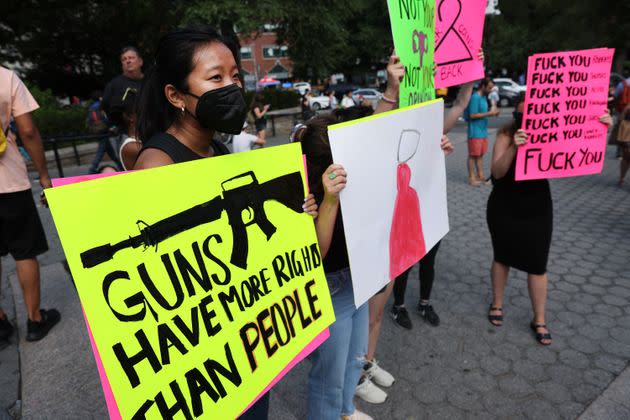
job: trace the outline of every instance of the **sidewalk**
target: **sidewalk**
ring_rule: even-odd
[[[384,320],[376,358],[397,378],[384,405],[357,404],[376,419],[577,419],[618,419],[630,417],[630,278],[630,187],[620,191],[615,185],[618,165],[613,148],[609,148],[604,171],[600,175],[551,181],[555,222],[549,268],[548,324],[554,340],[551,347],[538,346],[528,326],[532,314],[524,274],[513,273],[506,293],[505,326],[494,329],[485,318],[490,296],[489,268],[492,254],[485,218],[486,201],[491,187],[473,188],[466,184],[465,161],[466,153],[464,128],[460,125],[450,134],[457,151],[447,159],[448,197],[451,231],[444,240],[437,258],[435,286],[431,302],[443,321],[437,329],[424,324],[413,308],[418,297],[417,266],[412,272],[406,299],[414,327],[411,331],[400,329],[389,319]],[[74,286],[59,262],[64,258],[48,209],[39,208],[52,250],[42,257],[43,307],[55,306],[62,312],[62,321],[44,341],[35,344],[23,342],[24,308],[11,259],[3,258],[2,306],[17,318],[20,334],[21,389],[19,385],[16,336],[9,348],[0,351],[0,412],[22,397],[22,418],[105,418],[104,400]],[[308,360],[294,368],[272,391],[270,419],[291,420],[306,418]],[[85,173],[87,166],[68,169],[68,175]],[[270,139],[270,144],[286,143],[285,137]],[[17,314],[10,311],[15,297]],[[5,372],[13,372],[6,380]]]

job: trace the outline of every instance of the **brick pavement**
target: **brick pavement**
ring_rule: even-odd
[[[507,289],[504,327],[491,327],[485,317],[490,297],[489,269],[492,253],[485,217],[486,200],[491,187],[473,188],[466,185],[464,132],[459,126],[451,137],[457,145],[455,154],[447,159],[447,170],[451,231],[444,241],[437,258],[437,272],[432,302],[443,321],[437,329],[424,324],[412,309],[413,331],[398,328],[385,318],[377,356],[382,366],[396,375],[397,381],[388,391],[391,397],[381,406],[359,403],[360,408],[378,419],[534,418],[538,419],[577,418],[625,368],[630,357],[630,209],[630,187],[620,191],[615,185],[618,163],[609,151],[605,169],[601,175],[552,181],[555,226],[549,265],[550,279],[547,322],[554,338],[553,346],[544,348],[536,343],[528,327],[531,311],[524,273],[513,273]],[[306,381],[309,363],[304,361],[272,390],[271,419],[300,419],[305,417]],[[46,267],[64,258],[48,211],[41,210],[43,221],[48,230],[51,249],[41,260]],[[418,296],[417,268],[412,272],[407,295],[408,306],[412,308]],[[5,257],[3,277],[12,271],[12,263]],[[71,283],[64,281],[58,284],[73,293]],[[54,387],[53,374],[44,378]],[[91,372],[92,378],[85,381],[97,381],[96,372]],[[25,407],[28,412],[37,408]]]

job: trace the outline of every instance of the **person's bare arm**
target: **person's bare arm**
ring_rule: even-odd
[[[120,154],[121,159],[124,165],[127,170],[133,169],[139,154],[142,148],[142,144],[137,141],[133,141],[124,145],[121,150]]]
[[[174,163],[170,157],[164,152],[158,149],[149,148],[142,152],[138,158],[133,168],[135,170],[149,169],[151,168],[169,165]]]
[[[469,82],[463,85],[462,85],[452,106],[449,111],[445,114],[444,121],[443,134],[447,134],[455,125],[464,112],[469,103],[472,94],[473,86],[473,82]]]
[[[374,112],[376,114],[386,112],[398,108],[400,84],[405,74],[404,65],[400,62],[400,58],[394,54],[390,57],[387,69],[388,79],[386,91],[384,92],[383,97],[379,102]],[[392,104],[391,100],[396,101]]]
[[[26,150],[31,158],[36,169],[39,175],[40,183],[43,188],[49,188],[52,186],[46,163],[46,161],[43,144],[39,131],[32,118],[31,113],[26,113],[21,115],[14,117],[18,132]]]
[[[319,206],[318,215],[315,224],[318,241],[322,258],[326,256],[330,248],[331,243],[337,216],[339,209],[339,192],[345,188],[347,178],[347,174],[341,165],[332,164],[327,169],[322,176],[322,180],[325,192],[324,197]],[[334,172],[336,176],[331,181],[330,175]]]
[[[491,168],[492,175],[496,179],[501,179],[506,175],[517,153],[517,148],[527,142],[527,134],[522,130],[518,130],[513,140],[511,137],[505,134],[499,134],[494,145]]]

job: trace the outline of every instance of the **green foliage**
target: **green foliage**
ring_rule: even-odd
[[[600,0],[596,2],[587,0],[525,0],[517,2],[503,0],[499,5],[502,15],[486,18],[485,38],[488,60],[493,69],[506,68],[516,70],[524,70],[527,65],[527,56],[536,53],[603,47],[617,48],[618,72],[626,59],[630,46],[630,3],[616,0]]]
[[[43,90],[31,85],[29,89],[41,108],[33,112],[33,119],[39,130],[42,137],[46,137],[63,134],[75,134],[86,133],[85,123],[87,112],[85,107],[78,105],[62,108],[58,104],[50,89]]]
[[[84,98],[96,87],[103,87],[106,82],[120,72],[119,52],[123,46],[136,44],[145,55],[145,65],[150,64],[150,58],[161,35],[179,24],[203,23],[215,26],[227,37],[239,43],[235,30],[243,34],[262,33],[264,24],[275,24],[280,41],[287,42],[296,77],[311,79],[324,78],[335,72],[353,73],[383,68],[392,44],[386,0],[190,0],[185,2],[173,0],[64,0],[46,1],[36,0],[8,1],[0,1],[0,63],[14,63],[33,64],[25,66],[26,80],[59,93],[78,94]],[[630,56],[630,2],[618,0],[501,0],[499,5],[502,15],[486,18],[484,47],[490,68],[524,71],[528,54],[539,52],[608,46],[617,50],[617,70]]]

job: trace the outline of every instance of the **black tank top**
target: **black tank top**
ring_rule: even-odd
[[[199,155],[179,141],[172,135],[164,132],[154,135],[142,148],[139,155],[147,149],[157,149],[162,151],[168,155],[173,161],[175,163],[180,163],[205,158]],[[224,144],[213,139],[211,144],[214,151],[214,156],[226,155],[230,153],[226,146]]]

